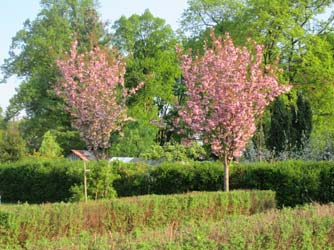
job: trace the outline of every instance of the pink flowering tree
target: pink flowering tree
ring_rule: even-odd
[[[178,109],[180,119],[175,122],[180,126],[186,126],[188,133],[188,139],[200,139],[211,145],[212,152],[224,163],[224,190],[229,192],[229,166],[233,159],[240,157],[248,142],[256,130],[255,120],[263,113],[266,107],[274,98],[282,93],[289,91],[290,86],[280,85],[275,77],[275,68],[268,65],[264,67],[262,63],[263,47],[255,44],[253,53],[245,47],[241,48],[236,47],[227,33],[225,39],[215,37],[212,32],[212,48],[204,47],[204,55],[194,57],[189,53],[184,53],[180,49],[181,65],[187,89],[187,100],[185,105]]]
[[[126,101],[127,97],[135,93],[144,83],[139,84],[136,89],[129,90],[124,87],[125,64],[122,58],[97,47],[86,53],[79,54],[77,51],[77,41],[72,44],[71,52],[68,58],[62,60],[58,60],[57,64],[62,74],[58,81],[59,85],[56,88],[56,93],[65,100],[67,110],[70,114],[72,119],[72,126],[77,129],[91,151],[99,158],[105,157],[105,151],[109,146],[109,140],[112,132],[121,131],[122,125],[130,118],[127,116]]]

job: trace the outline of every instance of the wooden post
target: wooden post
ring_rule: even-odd
[[[87,179],[86,175],[87,171],[86,167],[86,163],[84,160],[84,194],[85,202],[86,204],[88,200],[87,191]]]

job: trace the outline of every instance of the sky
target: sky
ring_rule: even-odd
[[[170,24],[175,31],[178,27],[178,22],[184,9],[187,7],[187,0],[107,0],[99,0],[100,5],[99,10],[103,21],[109,21],[112,23],[123,15],[128,17],[133,14],[141,14],[148,8],[154,16],[165,19],[167,24]],[[23,28],[24,21],[28,19],[34,20],[41,9],[39,4],[40,0],[0,0],[1,5],[0,12],[0,64],[3,64],[5,58],[8,58],[8,53],[10,46],[12,37],[15,36],[16,32]],[[12,77],[4,84],[0,84],[0,106],[5,110],[9,103],[9,99],[15,94],[15,90],[22,80]]]

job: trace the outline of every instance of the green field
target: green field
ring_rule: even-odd
[[[334,245],[334,204],[322,205],[315,204],[294,208],[284,208],[279,210],[275,208],[275,194],[271,191],[235,191],[230,193],[218,192],[196,192],[174,195],[148,195],[86,203],[60,203],[36,205],[0,205],[0,249],[6,249],[332,249]]]

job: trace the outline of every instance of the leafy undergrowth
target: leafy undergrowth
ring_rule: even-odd
[[[262,213],[251,215],[228,215],[218,221],[196,221],[180,224],[173,222],[162,228],[152,229],[145,228],[135,230],[126,234],[107,232],[103,235],[99,235],[86,232],[82,232],[76,236],[59,238],[57,241],[40,240],[35,242],[29,242],[25,245],[26,249],[167,249],[178,249],[183,250],[202,249],[279,249],[329,249],[334,249],[334,204],[324,205],[313,204],[298,208],[285,208],[281,210],[270,210]]]
[[[166,230],[166,227],[178,228],[187,224],[206,223],[223,220],[227,216],[249,215],[275,208],[275,194],[271,191],[235,191],[230,193],[218,192],[198,192],[176,195],[153,195],[133,197],[104,201],[84,203],[63,203],[36,205],[0,206],[0,249],[46,249],[50,246],[50,249],[100,249],[104,246],[108,249],[109,241],[113,242],[115,234],[120,239],[125,239],[134,235],[140,235],[142,231]]]

